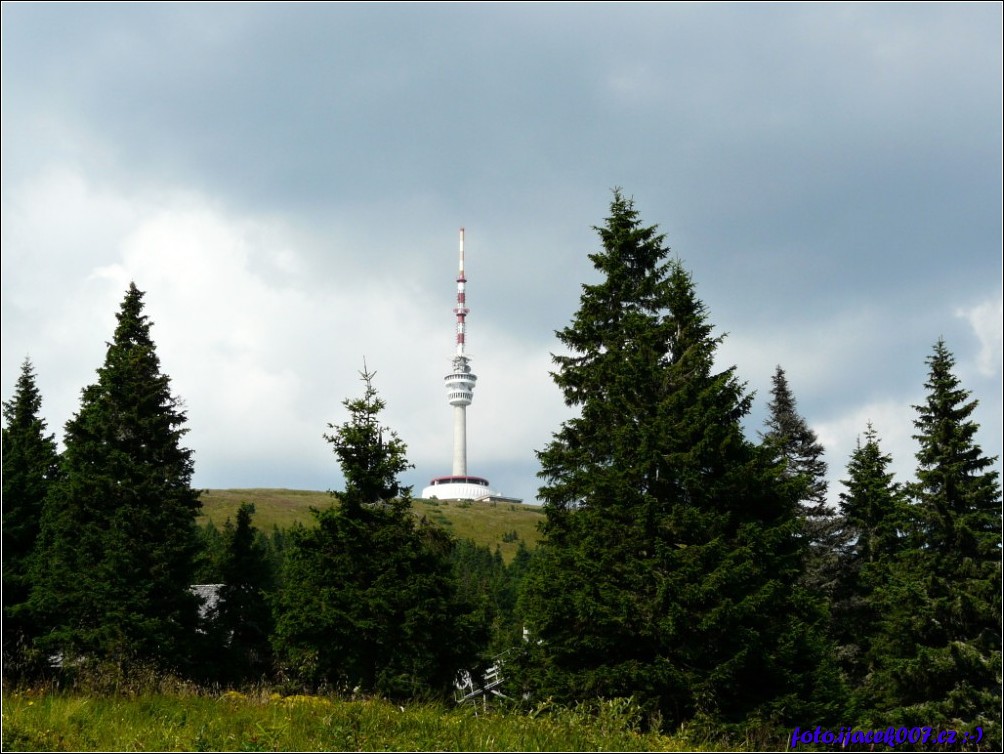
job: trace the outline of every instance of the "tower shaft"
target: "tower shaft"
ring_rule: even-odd
[[[461,476],[467,476],[466,437],[466,406],[462,405],[454,405],[454,448],[452,468],[452,475],[456,477]]]

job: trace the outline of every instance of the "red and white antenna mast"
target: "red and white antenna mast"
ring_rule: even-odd
[[[465,320],[469,310],[466,306],[465,295],[466,280],[464,270],[464,228],[460,228],[459,234],[459,268],[457,280],[457,304],[454,310],[457,319],[456,324],[456,356],[464,356],[466,331]]]

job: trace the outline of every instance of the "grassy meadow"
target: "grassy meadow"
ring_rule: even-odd
[[[414,499],[412,509],[416,518],[425,518],[459,538],[470,539],[491,549],[499,548],[505,561],[510,563],[521,541],[532,550],[539,538],[538,524],[545,518],[541,508],[522,504]],[[332,495],[326,492],[280,489],[203,490],[201,497],[203,508],[199,521],[200,526],[210,520],[220,529],[227,519],[234,521],[240,503],[249,502],[255,504],[254,526],[267,533],[275,526],[283,530],[298,522],[308,526],[314,524],[310,508],[324,508],[332,504]]]
[[[127,695],[86,695],[29,689],[3,693],[3,751],[319,751],[667,751],[696,750],[684,739],[642,732],[640,711],[628,701],[616,700],[573,709],[557,709],[545,704],[531,711],[504,711],[416,702],[401,706],[380,699],[342,699],[326,696],[285,696],[264,692],[246,694],[230,691],[216,695],[181,691]]]

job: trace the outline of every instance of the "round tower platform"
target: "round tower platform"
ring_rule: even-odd
[[[490,488],[488,480],[474,476],[451,476],[433,478],[429,485],[422,490],[421,497],[427,499],[452,500],[479,500],[490,497],[498,497],[499,493]]]

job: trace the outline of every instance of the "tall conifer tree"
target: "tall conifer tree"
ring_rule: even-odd
[[[912,501],[912,547],[907,550],[882,592],[883,628],[873,651],[877,668],[864,689],[880,715],[916,724],[982,725],[996,744],[1001,742],[1001,488],[993,457],[986,456],[975,440],[978,424],[971,418],[978,404],[954,374],[954,357],[940,339],[928,359],[927,398],[917,409],[915,440],[919,442],[917,478],[907,489]]]
[[[870,422],[865,432],[863,445],[859,440],[847,466],[848,478],[842,483],[847,489],[840,494],[840,508],[846,529],[853,534],[853,542],[849,554],[852,562],[871,563],[890,559],[902,549],[906,522],[902,488],[894,480],[894,475],[889,469],[893,458],[881,449],[879,436]]]
[[[804,535],[808,543],[807,558],[804,582],[808,588],[819,593],[832,594],[836,573],[836,548],[837,528],[833,510],[827,504],[827,465],[823,457],[825,452],[816,434],[798,412],[795,398],[783,369],[777,366],[772,382],[772,399],[768,405],[766,431],[762,435],[764,442],[783,466],[783,478],[793,486],[799,502]]]
[[[152,661],[164,667],[182,669],[189,651],[197,616],[197,600],[189,590],[197,545],[194,519],[201,504],[190,483],[193,471],[192,451],[181,446],[186,416],[170,389],[170,379],[161,371],[147,316],[143,312],[143,293],[131,283],[117,315],[118,323],[96,382],[83,390],[80,411],[66,423],[63,477],[46,499],[42,529],[43,557],[39,558],[32,604],[49,624],[45,646],[68,655],[127,664],[134,660]]]
[[[538,694],[567,700],[632,695],[659,709],[667,722],[675,723],[696,715],[737,723],[749,715],[777,719],[807,711],[806,701],[815,695],[822,645],[813,625],[822,620],[818,606],[798,585],[803,559],[796,500],[767,451],[745,440],[740,423],[751,403],[732,368],[717,373],[713,366],[718,343],[687,271],[670,254],[655,226],[643,226],[632,202],[616,190],[606,224],[598,229],[603,249],[589,256],[603,279],[583,287],[580,307],[570,325],[556,334],[571,354],[555,356],[555,382],[580,415],[565,422],[539,455],[546,515],[545,538],[528,574],[520,601],[530,636],[521,672],[524,682]]]
[[[840,495],[839,535],[842,543],[838,553],[837,581],[832,596],[832,626],[841,665],[853,684],[860,684],[873,669],[872,641],[879,630],[882,613],[875,591],[886,584],[902,552],[908,545],[905,536],[906,512],[902,489],[889,469],[893,458],[882,451],[877,433],[869,422],[862,445],[860,439],[848,462],[845,489]]]
[[[227,520],[223,531],[224,548],[220,565],[220,573],[223,583],[219,593],[219,599],[211,615],[212,634],[221,644],[215,648],[218,661],[222,658],[221,680],[237,683],[249,681],[260,681],[272,671],[270,638],[273,624],[272,615],[267,596],[274,582],[267,546],[252,522],[256,506],[245,502],[239,506],[235,525]]]
[[[808,517],[828,517],[827,500],[826,463],[823,458],[825,451],[816,434],[798,412],[796,401],[784,370],[778,365],[772,380],[771,400],[768,406],[768,416],[765,423],[767,431],[763,433],[764,440],[770,444],[785,465],[785,476],[797,479],[804,488],[799,501]]]
[[[31,362],[25,358],[12,400],[3,404],[4,425],[2,432],[3,610],[3,651],[5,674],[14,674],[26,669],[30,643],[39,631],[26,608],[31,584],[30,572],[39,534],[43,502],[51,485],[57,479],[59,459],[54,435],[46,433],[46,423],[41,414],[41,397]]]
[[[310,686],[324,684],[340,688],[376,691],[396,698],[449,691],[456,671],[468,664],[474,649],[465,630],[465,611],[456,598],[456,586],[450,577],[449,542],[445,535],[416,524],[411,513],[410,488],[400,484],[397,475],[409,467],[405,445],[392,430],[379,424],[379,415],[385,405],[372,386],[373,373],[363,371],[364,397],[343,402],[351,418],[326,436],[339,459],[345,480],[345,490],[337,495],[339,504],[316,512],[317,527],[295,529],[290,536],[282,588],[279,593],[275,643],[286,673]]]
[[[342,508],[347,515],[357,515],[363,506],[375,503],[403,506],[410,505],[410,489],[400,483],[398,476],[412,466],[406,458],[407,447],[394,430],[381,426],[379,418],[386,405],[372,384],[373,373],[368,371],[365,365],[361,376],[366,388],[362,398],[345,400],[343,404],[350,414],[350,420],[338,426],[328,424],[333,433],[324,435],[338,458],[346,483],[345,489],[339,497]]]

